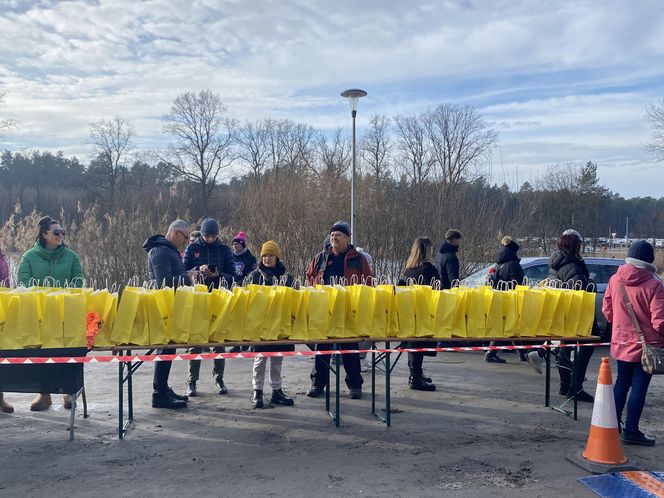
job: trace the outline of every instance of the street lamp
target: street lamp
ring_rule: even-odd
[[[366,91],[359,89],[349,89],[342,92],[341,96],[348,99],[351,108],[352,122],[352,167],[351,190],[351,244],[354,244],[355,238],[355,206],[356,202],[355,193],[356,165],[356,124],[357,106],[360,98],[367,95]]]

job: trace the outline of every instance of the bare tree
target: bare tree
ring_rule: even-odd
[[[13,130],[16,125],[16,121],[12,119],[0,119],[0,136],[2,136],[6,133]],[[0,104],[4,103],[5,92],[0,92]]]
[[[497,133],[492,129],[488,128],[474,107],[445,103],[427,111],[422,117],[438,174],[444,185],[451,187],[459,183],[463,179],[472,180],[480,175],[476,168],[491,156],[491,149],[497,138]]]
[[[426,137],[426,130],[421,120],[416,117],[406,116],[396,116],[394,120],[398,139],[397,146],[399,153],[399,162],[407,178],[414,184],[419,184],[427,180],[432,169],[433,163]]]
[[[284,120],[280,122],[279,136],[279,146],[281,150],[283,166],[291,170],[298,172],[303,171],[311,167],[313,152],[313,142],[317,133],[312,126],[298,123],[288,120]]]
[[[135,137],[135,131],[132,125],[120,116],[116,115],[110,120],[100,120],[90,124],[90,131],[87,143],[91,145],[102,182],[98,186],[105,196],[106,194],[111,212],[116,205],[117,195],[120,179],[124,190],[127,170],[130,163],[132,152],[134,148],[133,138]]]
[[[207,213],[209,210],[210,200],[221,171],[233,162],[233,121],[224,117],[226,109],[219,96],[208,90],[203,90],[198,93],[189,92],[177,96],[173,103],[170,113],[162,118],[165,123],[162,131],[175,137],[176,141],[169,147],[167,160],[175,172],[183,178],[198,184],[200,189],[202,212]]]
[[[391,138],[390,134],[391,120],[387,117],[383,115],[375,115],[370,118],[369,127],[360,140],[359,148],[360,156],[370,174],[377,180],[383,179],[389,177],[389,155],[391,147]]]
[[[647,146],[647,148],[655,157],[658,161],[664,161],[664,98],[654,104],[649,104],[646,108],[646,117],[651,125],[651,138]]]
[[[249,167],[251,173],[256,177],[260,176],[269,165],[270,155],[271,157],[270,136],[271,120],[265,119],[246,123],[244,127],[240,128],[237,133],[238,153],[239,158]]]
[[[337,128],[333,136],[329,138],[324,132],[319,132],[315,141],[316,151],[320,160],[320,168],[312,168],[315,173],[319,176],[337,178],[341,178],[348,170],[351,164],[351,146],[348,138],[343,136],[343,132],[341,128]]]

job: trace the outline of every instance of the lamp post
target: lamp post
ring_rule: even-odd
[[[360,98],[367,95],[366,91],[359,89],[349,89],[342,92],[341,96],[348,99],[351,108],[352,124],[352,167],[351,190],[351,244],[354,244],[355,240],[355,207],[356,203],[355,190],[356,168],[356,124],[357,106]]]

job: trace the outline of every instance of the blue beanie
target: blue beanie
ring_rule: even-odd
[[[640,240],[630,245],[628,252],[628,257],[640,260],[649,263],[654,263],[654,250],[652,245],[648,242],[644,240]]]
[[[218,222],[212,218],[208,218],[202,221],[201,228],[201,235],[206,236],[215,236],[219,234],[219,227]]]

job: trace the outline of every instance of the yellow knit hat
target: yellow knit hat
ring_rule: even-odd
[[[280,247],[275,241],[272,240],[265,242],[262,246],[260,254],[261,258],[266,255],[271,255],[275,256],[281,260],[282,256]]]

